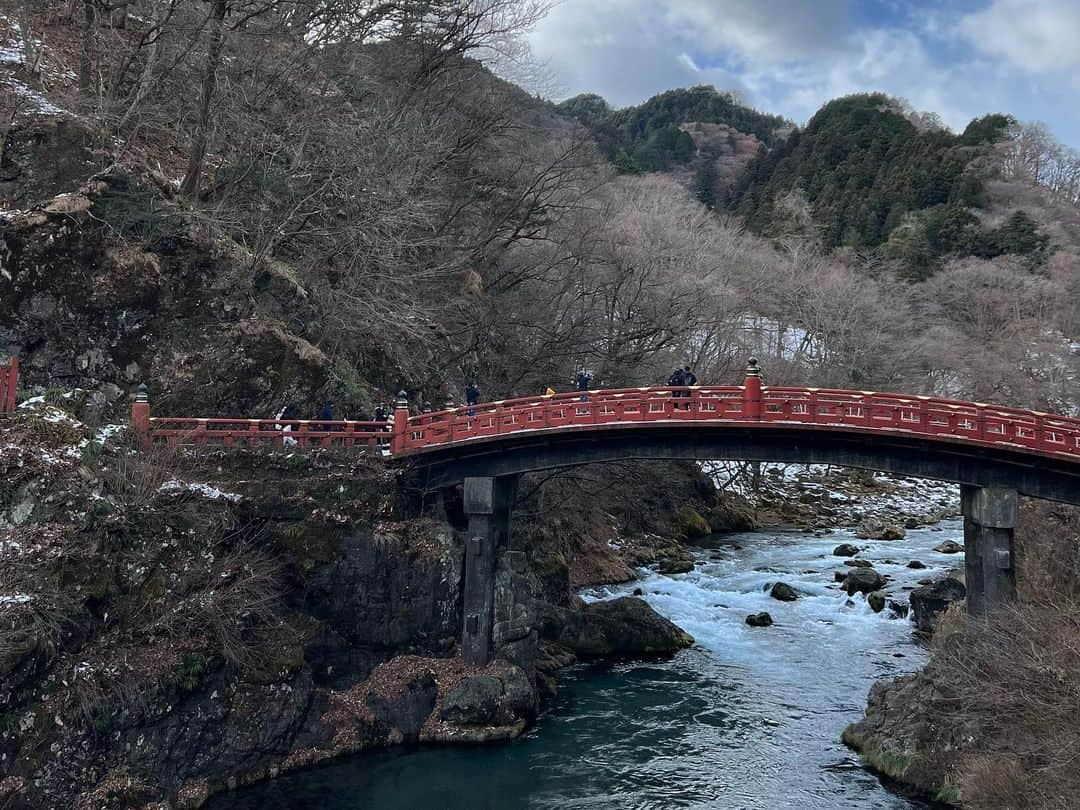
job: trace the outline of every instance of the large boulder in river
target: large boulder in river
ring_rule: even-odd
[[[617,599],[586,604],[581,610],[538,604],[541,636],[558,644],[582,658],[617,656],[670,655],[694,643],[694,638],[655,611],[643,600],[631,597],[622,597]]]
[[[843,583],[843,587],[849,596],[857,592],[865,594],[869,594],[884,587],[886,581],[874,568],[853,568],[846,576]]]
[[[935,552],[946,554],[952,554],[964,551],[964,546],[952,540],[946,540],[934,548]]]
[[[798,599],[798,592],[791,586],[782,582],[776,582],[771,586],[770,593],[771,597],[780,601],[790,602]]]
[[[537,699],[526,675],[519,667],[512,666],[497,676],[480,674],[468,676],[449,691],[442,701],[441,718],[456,725],[473,726],[503,726],[535,718],[537,711]]]
[[[832,554],[835,556],[848,557],[852,557],[859,553],[860,549],[855,545],[848,543],[842,543],[834,548]]]
[[[932,633],[941,614],[955,601],[963,600],[966,596],[966,589],[963,583],[953,577],[946,577],[929,585],[915,589],[909,596],[910,607],[917,630],[926,633]]]
[[[867,595],[867,602],[870,607],[875,613],[879,613],[884,609],[886,602],[886,595],[884,591],[876,590]]]
[[[659,573],[669,575],[687,573],[693,570],[695,566],[693,561],[688,559],[665,559],[660,562],[658,566]]]
[[[863,568],[872,568],[873,564],[869,560],[855,559],[844,560],[844,565],[848,567]]]

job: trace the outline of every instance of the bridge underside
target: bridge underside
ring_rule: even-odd
[[[463,482],[466,477],[499,477],[592,463],[645,459],[668,460],[725,460],[831,464],[954,482],[961,485],[1013,489],[1023,495],[1080,505],[1080,465],[1002,448],[978,446],[912,436],[805,427],[766,427],[699,426],[670,425],[592,428],[573,431],[522,433],[456,444],[450,449],[429,451],[413,457],[418,487],[428,492]]]
[[[597,426],[572,430],[525,432],[455,443],[453,447],[428,451],[411,458],[415,483],[422,492],[433,492],[458,484],[465,483],[465,507],[469,520],[462,647],[466,660],[482,665],[501,649],[504,623],[495,618],[505,613],[495,595],[496,570],[512,545],[509,538],[513,493],[520,474],[593,463],[640,459],[669,460],[730,460],[791,463],[813,463],[852,467],[953,482],[961,485],[969,612],[981,616],[1010,601],[1015,593],[1014,540],[1018,494],[1080,505],[1080,465],[999,446],[989,447],[901,434],[800,426],[716,426],[665,424],[646,427]]]

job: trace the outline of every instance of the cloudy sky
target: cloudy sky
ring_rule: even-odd
[[[635,104],[662,90],[699,84],[737,90],[752,107],[789,116],[801,125],[827,100],[850,92],[878,90],[906,98],[919,110],[938,112],[953,129],[986,112],[1009,112],[1024,120],[1042,120],[1066,143],[1080,148],[1080,0],[563,0],[531,34],[532,50],[549,65],[558,98],[594,91],[616,106]]]

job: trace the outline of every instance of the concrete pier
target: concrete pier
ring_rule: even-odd
[[[511,475],[498,477],[469,477],[464,480],[463,494],[464,510],[468,518],[463,595],[463,621],[462,654],[465,661],[474,665],[485,665],[491,659],[496,567],[497,556],[509,546],[510,516],[516,495],[518,476]]]
[[[1013,489],[962,485],[961,499],[964,522],[967,610],[970,615],[982,616],[1013,600],[1016,589],[1016,578],[1014,560],[1014,535],[1018,514],[1018,492]]]

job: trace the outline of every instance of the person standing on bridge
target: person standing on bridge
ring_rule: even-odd
[[[328,400],[323,402],[317,417],[318,420],[328,422],[333,420],[333,406],[331,401]],[[320,427],[321,430],[328,431],[332,429],[332,426],[323,423]]]
[[[470,406],[474,406],[478,404],[480,396],[480,389],[476,386],[474,381],[470,380],[467,384],[464,390],[466,405]],[[474,416],[476,412],[474,407],[466,411],[468,416]]]
[[[689,365],[685,365],[683,369],[683,385],[690,387],[697,385],[697,378]],[[685,391],[681,393],[683,398],[691,398],[691,391]],[[692,407],[687,402],[685,410],[689,411]]]
[[[287,422],[296,419],[296,409],[290,404],[286,404],[277,414],[276,418]],[[276,423],[275,428],[285,434],[291,433],[293,428],[292,424],[286,424]],[[297,440],[287,435],[283,435],[282,442],[283,446],[297,445]]]
[[[583,392],[579,400],[583,402],[588,401],[587,391],[588,392],[593,379],[593,375],[587,371],[587,368],[583,367],[574,380],[575,389],[579,392]]]

